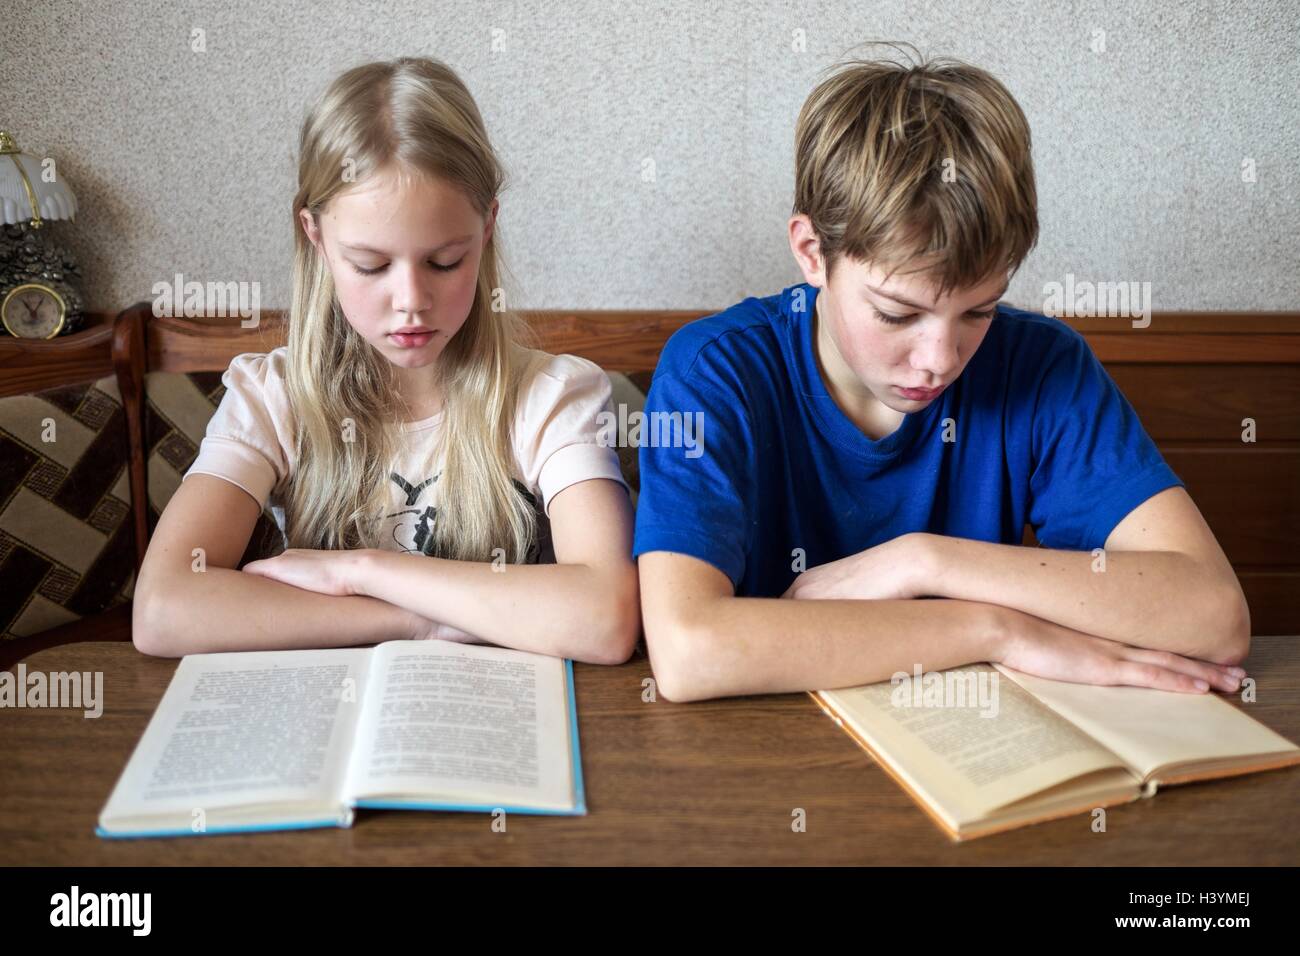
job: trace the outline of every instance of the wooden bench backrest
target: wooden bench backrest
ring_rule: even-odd
[[[1294,543],[1300,534],[1300,313],[1154,313],[1149,328],[1133,328],[1129,319],[1089,318],[1064,320],[1081,332],[1123,391],[1175,472],[1182,478],[1233,563],[1249,599],[1255,633],[1300,632],[1300,610],[1293,598],[1300,590],[1300,560]],[[285,342],[285,313],[263,312],[255,329],[240,328],[238,319],[214,320],[154,317],[147,302],[120,312],[115,321],[61,340],[46,342],[0,340],[0,396],[117,374],[132,431],[132,493],[135,501],[145,501],[146,468],[142,444],[143,374],[152,371],[223,371],[237,353],[267,351]],[[709,311],[533,311],[523,313],[543,350],[581,355],[614,372],[653,370],[665,340],[680,327]],[[148,539],[145,509],[137,507],[135,516],[140,559]],[[1246,418],[1255,422],[1256,441],[1242,441]]]

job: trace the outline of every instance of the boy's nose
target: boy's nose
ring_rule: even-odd
[[[960,358],[955,337],[946,335],[926,340],[913,355],[913,367],[919,371],[929,373],[938,384],[948,383],[956,372],[960,362]]]

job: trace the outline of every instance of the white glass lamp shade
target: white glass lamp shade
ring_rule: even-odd
[[[74,194],[62,180],[46,181],[40,161],[29,155],[19,152],[17,145],[8,133],[0,130],[0,216],[5,224],[29,223],[38,227],[43,220],[71,220],[75,218],[77,202]]]

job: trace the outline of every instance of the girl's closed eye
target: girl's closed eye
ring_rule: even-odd
[[[434,270],[442,272],[449,272],[453,271],[457,268],[465,261],[465,257],[450,264],[441,264],[434,262],[428,263]],[[372,268],[365,268],[355,263],[350,263],[357,272],[364,275],[372,275],[380,273],[387,268],[388,263]]]

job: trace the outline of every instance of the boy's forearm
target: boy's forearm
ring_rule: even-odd
[[[1018,610],[1072,629],[1132,645],[1209,659],[1235,638],[1234,623],[1224,618],[1224,587],[1219,577],[1185,554],[1160,551],[1105,551],[1100,554],[1032,548],[927,534],[924,546],[927,551],[924,593],[956,599],[985,602]]]
[[[411,637],[413,617],[404,609],[371,597],[325,595],[238,570],[210,567],[201,572],[180,572],[168,582],[157,582],[144,600],[137,599],[133,614],[136,646],[147,653],[170,657],[192,653],[353,646]]]
[[[939,670],[997,659],[1002,635],[998,608],[987,604],[956,600],[842,600],[804,601],[768,598],[720,597],[692,606],[692,623],[665,637],[671,646],[648,642],[651,661],[663,692],[670,700],[697,700],[736,695],[806,691],[861,685],[887,680],[898,671]]]

